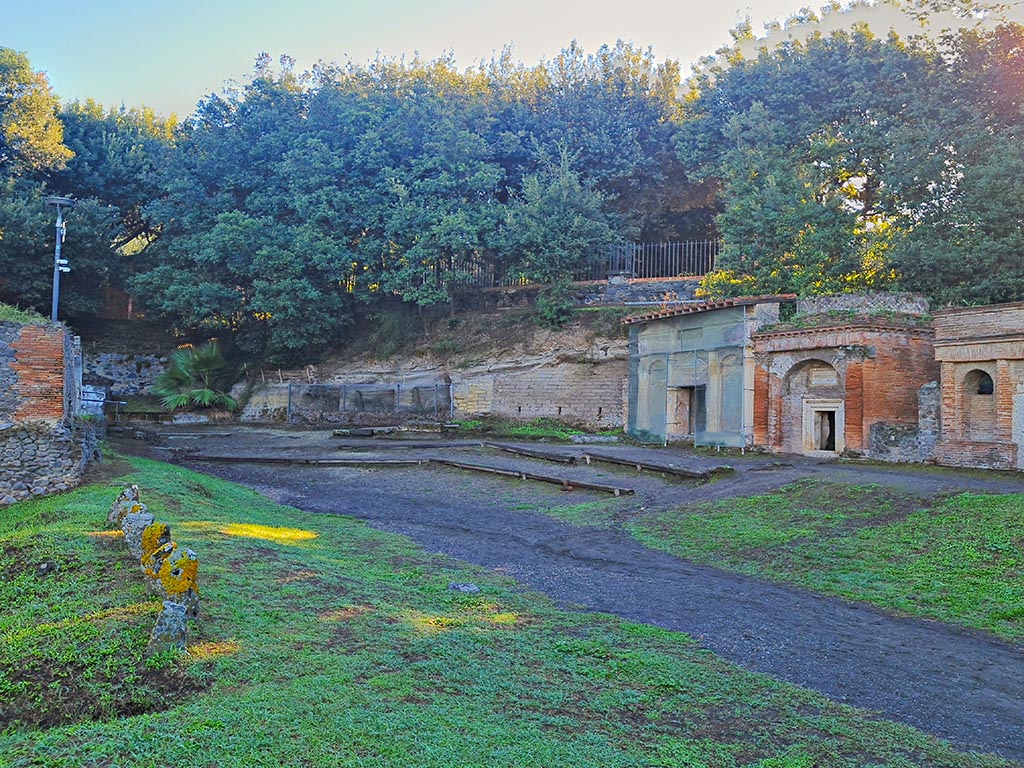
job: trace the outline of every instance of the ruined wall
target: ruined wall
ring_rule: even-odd
[[[0,426],[0,504],[6,505],[27,498],[65,491],[78,485],[87,465],[99,457],[99,442],[103,434],[98,424],[78,424],[70,426],[61,422],[52,425],[39,422],[29,422],[21,424],[8,424]]]
[[[481,416],[528,419],[549,417],[602,429],[623,427],[627,362],[624,350],[591,360],[584,355],[569,361],[556,356],[531,357],[460,370],[442,368],[411,378],[394,371],[350,370],[331,378],[341,384],[377,386],[397,383],[410,392],[417,386],[447,386],[450,379],[455,418],[460,420]],[[284,421],[287,417],[289,401],[288,384],[262,384],[254,387],[240,414],[242,421]],[[239,386],[232,392],[239,397],[245,387]]]
[[[940,311],[935,315],[936,355],[941,364],[942,429],[935,456],[940,463],[958,466],[1024,469],[1024,302]]]
[[[0,504],[9,504],[21,499],[65,490],[77,484],[87,464],[96,454],[100,433],[100,425],[78,423],[76,419],[80,402],[80,358],[78,345],[64,327],[56,324],[24,325],[13,323],[0,323],[0,477]]]
[[[939,386],[937,380],[921,386],[918,391],[918,421],[916,425],[890,424],[879,422],[871,425],[869,432],[869,456],[877,460],[898,463],[931,462],[935,461],[936,445],[940,432],[940,407]]]
[[[116,398],[128,395],[144,394],[148,392],[157,376],[165,370],[168,363],[168,357],[158,355],[86,351],[83,362],[83,376],[86,381],[93,384],[101,383],[110,388],[111,395]]]
[[[801,298],[797,302],[797,313],[809,315],[825,314],[829,312],[855,312],[863,314],[878,313],[887,313],[907,315],[926,315],[929,311],[929,305],[925,296],[909,293],[873,292],[874,293],[841,294]]]
[[[627,370],[626,359],[618,359],[605,362],[564,362],[519,370],[508,370],[477,377],[470,376],[454,383],[456,414],[475,414],[488,413],[495,416],[528,419],[549,417],[602,429],[623,427],[623,404]],[[489,405],[489,411],[477,410],[483,405]]]

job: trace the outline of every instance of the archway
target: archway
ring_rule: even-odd
[[[788,452],[815,455],[825,453],[831,454],[840,453],[845,450],[845,394],[841,385],[839,373],[830,363],[817,359],[809,359],[794,365],[784,378],[781,407],[782,449]]]
[[[971,369],[964,375],[961,385],[961,394],[964,440],[980,442],[988,442],[996,440],[996,401],[994,381],[990,373],[982,369]]]

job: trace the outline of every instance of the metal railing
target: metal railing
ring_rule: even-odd
[[[705,275],[714,269],[717,258],[723,246],[720,240],[691,240],[659,243],[626,243],[609,246],[605,270],[608,275],[620,274],[635,278],[696,277]]]

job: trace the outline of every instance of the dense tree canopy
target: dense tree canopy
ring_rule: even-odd
[[[993,302],[1019,299],[1024,293],[1024,266],[1020,237],[1022,210],[1019,173],[1024,157],[1020,135],[1024,94],[1021,26],[1007,24],[990,33],[970,29],[936,39],[879,39],[864,28],[814,37],[762,50],[759,57],[706,68],[695,77],[678,141],[681,157],[692,167],[721,184],[721,211],[716,221],[726,244],[720,265],[737,279],[729,281],[720,275],[710,281],[718,292],[775,291],[822,292],[898,286],[925,293],[939,301]]]
[[[205,98],[182,125],[142,109],[108,110],[92,102],[60,105],[24,55],[0,47],[0,300],[44,308],[49,302],[54,217],[41,200],[48,194],[72,195],[80,202],[69,218],[66,250],[74,268],[64,284],[63,315],[93,315],[110,289],[130,291],[147,313],[183,330],[221,337],[231,349],[283,363],[303,361],[342,337],[355,316],[397,299],[413,306],[454,305],[459,290],[472,281],[531,280],[562,286],[548,298],[566,297],[565,281],[603,257],[605,245],[617,241],[723,237],[722,270],[704,283],[710,294],[785,291],[808,293],[896,286],[924,292],[939,302],[986,302],[1024,299],[1024,135],[1024,27],[1008,25],[913,37],[877,37],[865,28],[788,37],[747,60],[735,48],[701,64],[684,86],[678,65],[622,42],[589,55],[573,44],[551,61],[530,67],[514,61],[509,52],[462,72],[448,59],[317,66],[300,74],[286,55],[277,65],[262,54],[249,81]],[[921,19],[939,6],[964,13],[965,0],[911,3]]]

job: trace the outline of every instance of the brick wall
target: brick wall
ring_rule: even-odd
[[[1006,443],[959,441],[942,441],[936,447],[936,459],[938,464],[987,469],[1005,469],[1017,467],[1018,446]]]
[[[805,397],[830,399],[841,398],[844,412],[843,436],[846,450],[869,452],[871,428],[877,424],[912,427],[918,421],[918,388],[938,378],[938,367],[933,357],[932,334],[928,328],[910,328],[868,321],[838,326],[770,331],[754,335],[755,365],[755,443],[775,451],[798,451],[802,448],[803,414],[801,403]],[[801,377],[799,385],[796,376],[808,371],[808,366],[828,366],[835,370],[839,389],[808,387]]]
[[[1024,302],[940,311],[935,314],[936,356],[941,363],[942,433],[936,449],[936,460],[944,464],[993,468],[1024,468],[1022,452],[1024,448],[1024,398],[1020,397],[1024,389]],[[995,387],[991,396],[977,392],[977,370],[990,376]]]
[[[63,326],[53,324],[31,325],[0,322],[0,504],[9,504],[21,499],[63,491],[77,484],[87,464],[96,457],[102,427],[98,424],[78,423],[80,359],[79,346]]]
[[[51,424],[61,421],[66,416],[65,393],[66,365],[65,360],[65,346],[67,333],[62,326],[48,325],[24,325],[10,344],[13,351],[13,359],[9,364],[15,376],[18,401],[10,416],[15,422],[37,421]]]

